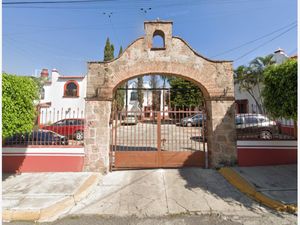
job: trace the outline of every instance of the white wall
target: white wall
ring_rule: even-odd
[[[87,82],[86,76],[83,78],[75,78],[73,77],[69,79],[62,79],[58,72],[52,70],[51,83],[44,86],[45,92],[45,98],[39,102],[42,103],[46,103],[51,102],[51,108],[42,108],[41,113],[41,120],[40,118],[41,123],[45,123],[54,122],[63,118],[83,118],[84,116],[85,105],[86,87],[86,80]],[[63,97],[64,93],[64,84],[70,80],[75,80],[79,85],[79,97],[75,98],[69,98]]]

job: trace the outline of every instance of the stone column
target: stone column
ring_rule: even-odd
[[[233,100],[208,100],[206,102],[208,119],[207,120],[208,138],[207,136],[208,141],[209,167],[217,167],[227,165],[232,165],[236,163],[237,157],[236,139],[235,116],[235,104]]]
[[[84,140],[85,152],[84,167],[84,171],[91,172],[99,172],[106,173],[109,168],[109,161],[110,139],[110,131],[109,124],[111,109],[111,101],[86,100],[85,111],[86,118],[85,123],[85,136]]]

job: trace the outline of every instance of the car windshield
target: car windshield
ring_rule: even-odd
[[[243,124],[243,121],[241,117],[236,117],[235,121],[236,119],[236,125]]]

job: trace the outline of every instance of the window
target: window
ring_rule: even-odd
[[[64,97],[79,97],[79,86],[77,82],[75,81],[69,81],[65,84],[64,89]]]
[[[165,49],[165,37],[164,32],[160,30],[156,30],[153,34],[152,47],[152,49]]]
[[[244,124],[243,123],[243,119],[240,117],[236,117],[235,121],[236,119],[236,125]]]
[[[131,92],[130,101],[137,101],[138,100],[138,96],[137,92]]]
[[[41,96],[41,100],[43,100],[45,97],[45,89],[43,87],[41,90],[41,94],[40,92]]]
[[[250,124],[257,124],[258,123],[258,119],[255,117],[245,117],[245,123]]]
[[[62,126],[66,125],[66,120],[61,120],[57,122],[54,124],[58,126]]]
[[[236,113],[248,113],[248,100],[246,99],[242,99],[244,100],[236,100]]]

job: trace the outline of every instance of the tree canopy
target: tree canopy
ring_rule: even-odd
[[[125,89],[125,84],[123,84],[119,86],[122,89],[117,89],[115,92],[115,94],[113,104],[113,109],[119,111],[121,111],[124,107],[125,101],[124,103],[125,93],[124,87]],[[109,41],[105,44],[108,46],[112,46],[112,48],[108,51],[112,51],[112,53],[106,54],[108,55],[110,54],[110,56],[108,60],[112,60],[114,57],[114,52],[113,54],[114,49],[112,44],[109,43]],[[122,49],[122,45],[119,50],[118,56],[120,56],[121,55],[123,50]],[[105,56],[105,53],[104,54]]]
[[[181,78],[174,77],[170,77],[168,80],[170,85],[171,90],[170,91],[170,96],[171,106],[174,107],[178,107],[183,109],[185,108],[202,106],[204,102],[203,94],[202,93],[199,87],[195,84],[189,81],[185,80]]]
[[[38,100],[39,96],[39,86],[37,81],[30,77],[12,75],[4,73],[2,77],[2,135],[4,138],[13,135],[13,134],[27,132],[32,130],[34,126],[36,115],[36,111],[35,100]]]
[[[114,59],[114,45],[110,43],[109,37],[108,39],[107,37],[106,44],[104,50],[104,61],[109,61]]]
[[[297,60],[288,60],[282,64],[278,65],[273,65],[266,69],[264,73],[264,84],[265,86],[263,92],[264,104],[269,114],[276,118],[283,117],[287,119],[292,119],[297,120]]]

